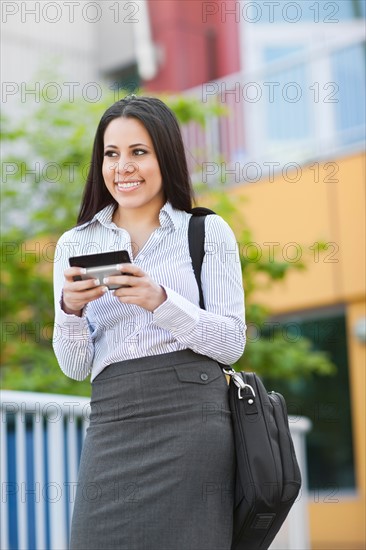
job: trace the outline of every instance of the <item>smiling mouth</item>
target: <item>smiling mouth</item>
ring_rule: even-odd
[[[141,180],[137,181],[119,182],[115,182],[115,184],[118,190],[123,190],[132,189],[136,188],[140,186],[142,182]]]

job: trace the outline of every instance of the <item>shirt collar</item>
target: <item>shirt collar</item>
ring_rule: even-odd
[[[177,210],[168,202],[166,202],[159,212],[159,220],[161,227],[172,227],[175,231],[182,225],[184,218],[187,214],[185,211]],[[115,208],[115,204],[110,204],[95,214],[93,218],[81,225],[76,226],[76,230],[82,230],[84,229],[93,223],[98,222],[106,227],[111,227],[112,222],[112,218]]]
[[[93,223],[97,221],[99,221],[102,225],[107,226],[111,224],[112,222],[112,218],[115,207],[115,205],[114,204],[110,204],[104,208],[100,211],[96,213],[92,219],[79,226],[76,226],[76,230],[82,230],[84,229]]]
[[[185,211],[177,210],[167,201],[160,211],[159,215],[159,219],[161,227],[169,226],[176,230],[182,225],[184,218],[187,214]]]

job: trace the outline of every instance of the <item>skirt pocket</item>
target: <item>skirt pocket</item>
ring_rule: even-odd
[[[204,361],[199,361],[190,363],[174,366],[174,369],[177,375],[178,379],[182,382],[194,383],[199,384],[209,384],[215,380],[224,376],[220,368],[216,362]]]

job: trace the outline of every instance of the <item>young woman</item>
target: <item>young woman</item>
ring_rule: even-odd
[[[157,98],[131,96],[117,102],[105,112],[97,129],[91,163],[77,226],[61,236],[54,268],[55,316],[54,349],[61,368],[67,376],[81,381],[91,374],[92,390],[90,423],[83,446],[71,533],[70,549],[183,550],[229,550],[231,545],[235,462],[227,381],[218,363],[231,364],[243,354],[245,340],[244,305],[241,269],[234,235],[225,221],[217,215],[207,216],[205,223],[205,256],[201,277],[206,310],[199,308],[199,293],[190,258],[187,233],[192,203],[192,192],[180,130],[174,114]],[[121,274],[102,282],[95,280],[73,281],[83,269],[69,266],[69,256],[123,249],[129,252],[131,263],[120,265]],[[116,290],[108,290],[107,284],[124,285]]]

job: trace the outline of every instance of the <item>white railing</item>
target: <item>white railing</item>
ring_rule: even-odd
[[[308,550],[311,548],[308,512],[308,502],[309,498],[308,493],[307,465],[306,458],[306,434],[311,428],[311,421],[305,417],[297,417],[289,416],[289,421],[290,429],[294,444],[295,450],[302,476],[302,487],[299,495],[286,520],[270,548],[272,550]]]
[[[1,391],[1,550],[67,550],[81,447],[89,417],[89,399],[75,396],[9,391]],[[305,435],[310,428],[310,421],[301,417],[290,417],[290,427],[304,482],[302,491],[271,548],[275,550],[305,550],[309,548],[307,509]]]
[[[204,128],[193,121],[182,128],[190,171],[194,182],[215,185],[222,183],[236,184],[258,181],[282,170],[289,170],[320,159],[331,158],[365,147],[365,34],[362,30],[346,40],[340,37],[336,43],[331,43],[315,49],[306,49],[262,66],[254,72],[240,72],[204,84],[184,92],[186,96],[198,99],[204,103],[213,103],[226,109],[226,116],[208,116]]]
[[[6,391],[1,391],[1,550],[62,550],[68,548],[69,529],[72,512],[82,440],[88,423],[89,399],[64,395]]]

